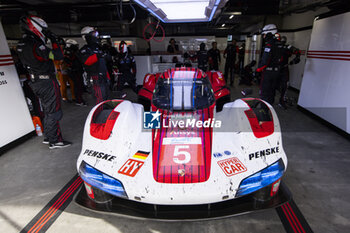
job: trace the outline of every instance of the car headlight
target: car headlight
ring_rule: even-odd
[[[128,198],[123,186],[121,182],[120,181],[101,172],[89,165],[83,161],[80,166],[79,170],[79,174],[80,176],[86,183],[112,195],[123,198]]]
[[[236,194],[236,197],[242,196],[256,191],[273,183],[282,177],[285,167],[283,162],[282,159],[281,159],[276,162],[262,170],[246,178],[242,181]]]

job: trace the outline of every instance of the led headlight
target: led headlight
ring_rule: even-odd
[[[80,166],[79,173],[80,177],[87,183],[103,191],[115,196],[123,198],[128,198],[123,186],[121,182],[101,172],[87,164],[83,161]]]
[[[242,196],[256,191],[273,183],[282,177],[285,167],[283,162],[281,158],[280,160],[260,171],[246,178],[242,181],[236,194],[236,197]]]

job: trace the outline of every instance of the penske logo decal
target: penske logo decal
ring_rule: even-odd
[[[280,152],[279,149],[279,147],[271,147],[273,148],[269,148],[264,150],[257,151],[253,153],[250,153],[249,156],[249,160],[251,160],[255,158],[264,157],[268,155],[275,154]]]
[[[112,155],[111,155],[103,153],[104,152],[100,152],[92,150],[86,149],[83,154],[84,155],[85,155],[98,158],[101,159],[103,159],[107,161],[112,161],[117,157]]]
[[[138,172],[142,166],[143,166],[144,162],[132,159],[128,159],[124,165],[119,169],[118,173],[132,177],[134,177]]]
[[[225,175],[229,177],[247,171],[247,169],[239,159],[235,157],[234,157],[232,158],[231,158],[223,160],[217,162],[225,174]]]

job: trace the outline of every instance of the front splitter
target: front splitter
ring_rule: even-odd
[[[75,202],[79,205],[93,211],[140,219],[150,219],[164,221],[181,221],[208,220],[245,214],[250,212],[254,212],[277,207],[291,200],[292,196],[289,190],[283,182],[281,182],[279,192],[270,200],[265,202],[257,201],[250,195],[244,196],[236,199],[224,201],[216,203],[196,205],[163,205],[147,204],[139,202],[123,199],[116,197],[111,201],[104,203],[96,203],[89,198],[86,192],[85,188],[81,188],[75,197]]]

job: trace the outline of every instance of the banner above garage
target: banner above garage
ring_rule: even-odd
[[[228,0],[134,0],[136,3],[148,11],[154,16],[164,23],[176,23],[199,22],[208,22],[212,20],[215,15],[219,13],[221,8],[225,5]]]

